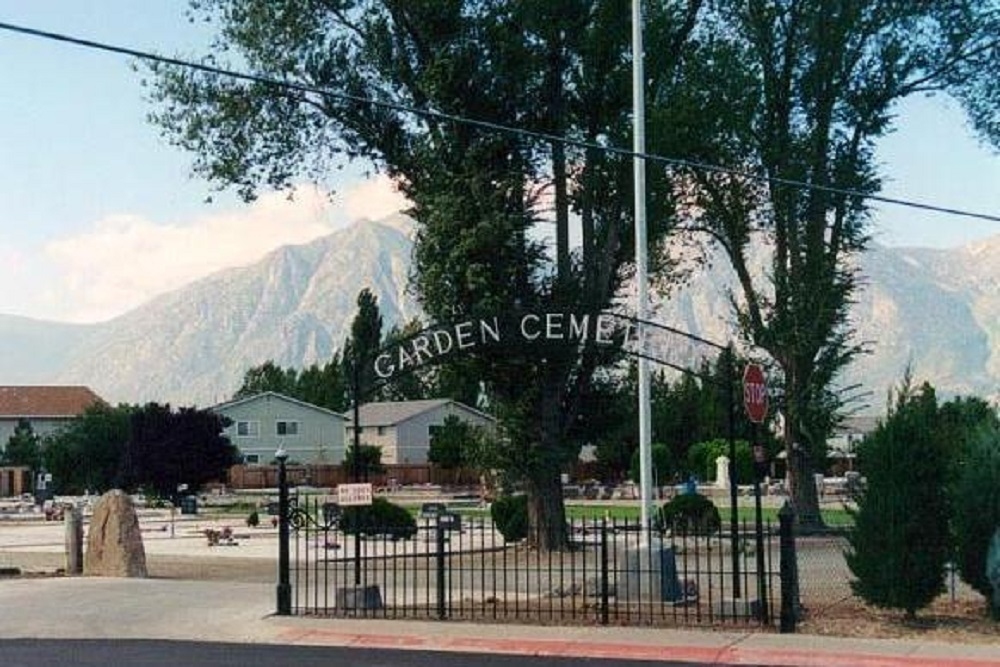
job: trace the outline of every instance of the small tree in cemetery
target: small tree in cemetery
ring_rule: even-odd
[[[478,442],[483,436],[482,429],[453,415],[445,417],[443,424],[432,432],[428,457],[430,461],[445,470],[453,470],[457,480],[458,475],[462,468],[471,467],[473,455]]]
[[[348,447],[344,463],[346,469],[353,479],[356,477],[361,480],[368,481],[370,476],[384,472],[385,469],[381,462],[382,450],[377,446],[366,444],[360,444],[356,449],[353,445]]]
[[[22,466],[27,467],[33,472],[40,468],[42,459],[41,454],[40,439],[27,419],[20,419],[7,443],[0,459],[0,463],[9,466]]]
[[[850,583],[854,592],[867,602],[882,608],[903,609],[910,619],[944,590],[944,569],[949,553],[948,511],[945,490],[946,461],[945,448],[935,430],[938,409],[934,389],[926,383],[914,392],[907,378],[902,384],[885,420],[860,446],[858,464],[867,481],[857,499],[854,530],[850,533],[847,563],[856,579]]]

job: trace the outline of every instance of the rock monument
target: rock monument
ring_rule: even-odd
[[[89,527],[83,572],[85,576],[124,577],[144,578],[148,576],[144,549],[137,515],[131,499],[125,492],[116,489],[105,493],[95,504]]]

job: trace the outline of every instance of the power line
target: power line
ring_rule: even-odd
[[[1000,215],[987,214],[830,186],[819,185],[782,177],[766,177],[744,171],[699,161],[634,151],[624,148],[514,127],[498,123],[419,108],[403,104],[360,96],[228,69],[222,67],[160,55],[150,52],[4,22],[0,22],[0,29],[16,33],[159,63],[200,71],[206,73],[298,92],[319,95],[335,99],[374,106],[422,117],[470,126],[501,133],[527,137],[546,142],[557,142],[583,149],[594,149],[627,158],[641,158],[650,162],[696,170],[742,177],[753,181],[824,192],[910,208],[995,222],[1000,222]]]

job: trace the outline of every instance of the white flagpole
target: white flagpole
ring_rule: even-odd
[[[641,0],[632,0],[633,94],[634,158],[635,253],[637,292],[637,322],[638,350],[641,355],[646,354],[646,327],[644,323],[648,318],[648,303],[646,195],[645,150],[645,121],[642,12]],[[644,532],[651,528],[652,504],[652,478],[649,361],[643,356],[638,357],[638,386],[641,519]]]

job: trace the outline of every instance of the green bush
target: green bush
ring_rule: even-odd
[[[910,619],[944,590],[944,566],[950,550],[947,504],[944,491],[947,466],[944,447],[936,433],[937,405],[933,389],[926,384],[917,392],[904,385],[885,422],[860,444],[857,464],[866,481],[859,495],[854,528],[849,535],[849,549],[846,554],[847,563],[855,579],[851,584],[852,590],[865,601],[877,607],[904,610]]]
[[[688,450],[687,459],[687,465],[688,471],[696,475],[701,480],[707,482],[715,481],[716,473],[716,459],[720,456],[729,457],[730,451],[728,439],[716,439],[709,441],[696,443]],[[737,439],[735,443],[736,455],[736,468],[737,482],[741,484],[751,483],[754,478],[754,473],[751,447],[747,441]]]
[[[979,430],[968,444],[952,490],[952,518],[956,543],[956,561],[963,580],[980,593],[988,598],[992,595],[992,588],[986,575],[986,562],[990,541],[994,532],[1000,525],[1000,429],[992,426]]]
[[[358,535],[387,535],[394,539],[408,539],[414,536],[417,531],[416,520],[405,508],[394,504],[383,498],[374,498],[371,506],[352,506],[344,508],[340,521],[340,526],[345,534]]]
[[[707,534],[717,532],[721,526],[721,518],[718,510],[712,501],[700,494],[683,494],[675,497],[663,506],[655,519],[657,528],[662,531],[669,530],[676,534]]]
[[[493,502],[491,508],[491,515],[496,528],[507,542],[511,542],[525,539],[528,535],[528,513],[527,496],[523,495],[501,497]]]

